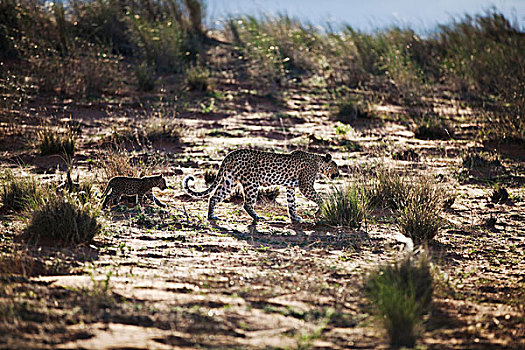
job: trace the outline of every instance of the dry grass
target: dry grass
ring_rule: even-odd
[[[149,159],[147,161],[128,152],[121,150],[114,151],[110,150],[103,158],[98,165],[101,176],[100,178],[101,182],[106,183],[113,177],[118,176],[141,177],[154,173],[155,169],[161,166],[160,162],[155,159]]]
[[[418,200],[418,198],[411,198],[404,206],[398,219],[398,226],[402,234],[412,239],[414,243],[418,244],[430,241],[438,234],[443,225],[443,219],[439,216],[440,212],[439,208],[434,205],[436,204]]]
[[[48,128],[44,128],[38,135],[39,140],[38,143],[38,147],[40,150],[41,155],[62,154],[66,155],[68,157],[72,157],[75,152],[75,137],[71,133],[65,134],[60,134],[55,130]]]
[[[368,191],[373,205],[386,207],[402,210],[406,205],[412,201],[438,209],[443,207],[443,202],[449,197],[445,189],[432,178],[428,176],[422,176],[408,177],[391,169],[383,168],[379,168],[376,172],[377,177],[376,181],[371,184]]]
[[[90,242],[96,234],[100,231],[101,227],[96,218],[97,212],[88,204],[82,204],[74,198],[69,196],[55,195],[50,195],[43,204],[32,212],[24,234],[27,239],[32,242],[47,244],[74,244]]]
[[[2,186],[1,197],[4,210],[10,210],[19,212],[35,206],[40,200],[44,192],[44,190],[32,176],[17,176],[10,170],[6,170],[3,175],[2,180]]]

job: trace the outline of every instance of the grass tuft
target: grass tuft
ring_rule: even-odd
[[[35,205],[35,204],[41,197],[43,192],[41,188],[33,177],[27,176],[15,176],[11,170],[6,170],[2,180],[2,188],[1,197],[4,210],[9,210],[19,212],[27,209]]]
[[[421,119],[416,122],[416,126],[414,130],[415,137],[419,139],[434,140],[448,140],[454,137],[454,130],[453,126],[438,116],[430,116],[428,115]]]
[[[38,146],[40,150],[41,155],[64,154],[70,157],[74,156],[75,150],[75,137],[71,134],[59,134],[48,128],[46,128],[40,132],[39,137],[39,141]]]
[[[372,205],[383,207],[388,207],[395,210],[398,209],[402,210],[406,205],[413,201],[419,204],[426,205],[437,209],[441,207],[446,196],[445,190],[432,179],[426,176],[407,177],[393,170],[384,168],[381,168],[376,171],[377,180],[368,189]]]
[[[337,114],[335,119],[343,123],[348,124],[353,121],[359,118],[372,118],[375,116],[369,111],[368,107],[364,106],[362,102],[356,99],[355,97],[349,96],[342,100],[337,106]]]
[[[137,87],[139,91],[148,92],[154,90],[155,84],[156,79],[154,70],[149,65],[145,63],[141,63],[135,67],[134,73],[137,80]]]
[[[484,152],[470,152],[463,156],[463,166],[468,169],[493,168],[498,168],[503,167],[499,158],[496,154],[491,154]]]
[[[370,275],[365,286],[365,291],[375,311],[381,320],[390,338],[390,343],[393,348],[406,347],[414,347],[417,339],[422,329],[422,319],[425,313],[429,311],[431,306],[433,287],[433,280],[430,269],[430,264],[427,257],[421,257],[417,260],[409,257],[392,264],[384,265]]]
[[[175,120],[164,118],[152,118],[145,123],[141,128],[144,133],[144,137],[151,142],[158,140],[168,140],[174,142],[179,142],[181,138],[184,128],[181,123]]]
[[[37,242],[54,244],[58,242],[62,244],[74,244],[90,242],[96,234],[100,231],[101,227],[96,220],[96,212],[88,205],[83,205],[72,197],[58,195],[51,195],[42,206],[38,208],[32,213],[25,231],[26,236],[30,241]]]
[[[433,239],[438,233],[443,224],[442,220],[439,215],[439,208],[436,208],[435,203],[428,202],[424,200],[422,202],[416,198],[412,197],[404,207],[398,220],[398,224],[400,231],[403,235],[412,239],[414,243],[418,243],[427,242]]]
[[[368,209],[368,204],[367,199],[362,188],[354,184],[347,184],[340,187],[333,187],[324,200],[321,209],[321,217],[327,224],[337,226],[344,226],[356,228],[359,228],[362,222],[366,217]]]
[[[190,90],[203,91],[208,90],[211,86],[210,75],[210,71],[206,68],[199,65],[189,67],[186,71],[185,81],[187,85]]]

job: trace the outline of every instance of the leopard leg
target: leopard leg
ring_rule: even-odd
[[[230,193],[233,187],[233,176],[228,173],[224,175],[224,181],[218,185],[213,195],[209,198],[208,217],[209,220],[217,220],[218,218],[214,213],[214,211],[216,204],[224,200]]]
[[[244,203],[243,207],[247,213],[251,216],[253,220],[252,225],[256,224],[256,222],[262,218],[258,216],[254,209],[254,206],[256,202],[259,188],[259,184],[243,184],[244,196]]]
[[[142,205],[144,198],[144,193],[138,193],[136,196],[137,200],[136,201],[140,208],[141,209],[142,209]]]
[[[296,210],[295,193],[295,188],[293,187],[287,187],[286,193],[288,206],[288,210],[290,218],[292,222],[299,222],[302,220],[301,217],[297,216]]]
[[[113,197],[111,194],[107,194],[104,199],[102,205],[102,209],[106,208],[107,204],[111,202],[110,201],[114,198]]]
[[[313,183],[311,184],[300,184],[299,189],[300,187],[300,192],[308,199],[314,202],[318,205],[318,209],[315,214],[318,215],[320,212],[323,201],[320,195],[314,190]]]

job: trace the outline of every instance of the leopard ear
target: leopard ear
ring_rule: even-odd
[[[332,160],[332,156],[330,154],[326,154],[325,157],[324,156],[326,162],[328,162]]]

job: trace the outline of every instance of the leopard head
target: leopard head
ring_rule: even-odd
[[[339,173],[337,164],[333,161],[331,156],[330,154],[326,154],[322,159],[320,165],[320,169],[319,167],[320,172],[329,178],[334,179],[339,176]]]

